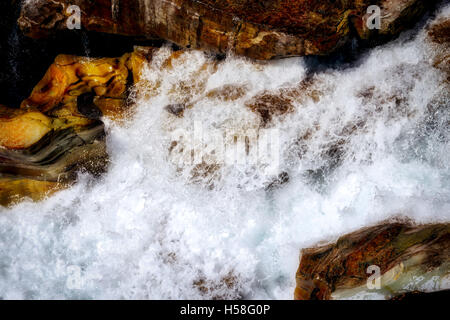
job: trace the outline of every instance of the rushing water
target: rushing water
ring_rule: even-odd
[[[292,298],[300,250],[321,241],[330,241],[347,232],[400,215],[422,222],[450,220],[449,94],[443,83],[446,76],[432,66],[433,49],[426,40],[426,33],[422,29],[412,40],[405,36],[394,42],[372,50],[355,66],[341,70],[331,69],[310,75],[304,59],[296,58],[260,63],[233,56],[216,63],[199,51],[186,52],[172,62],[173,68],[163,67],[172,50],[163,47],[156,52],[138,87],[136,113],[127,123],[120,125],[107,121],[109,151],[112,160],[109,170],[100,180],[81,174],[78,184],[39,203],[23,202],[10,209],[0,209],[0,297],[5,298],[170,298]],[[279,158],[278,165],[268,169],[267,163],[255,161],[231,164],[220,160],[217,151],[235,143],[234,139],[215,139],[229,135],[242,137],[253,131],[260,135],[264,130],[274,133]],[[264,91],[283,97],[291,88],[300,88],[290,100],[294,110],[265,123],[246,105]],[[210,163],[206,167],[186,160],[187,141],[179,138],[180,131],[192,136],[200,124]],[[229,100],[209,94],[223,87],[235,89],[240,94]],[[180,103],[189,105],[181,118],[166,111],[166,106]],[[279,175],[287,179],[282,183],[273,183]],[[248,140],[247,147],[252,148],[255,141]]]

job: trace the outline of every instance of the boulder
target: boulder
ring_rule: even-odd
[[[450,18],[446,17],[441,17],[432,23],[429,27],[428,34],[428,38],[433,51],[433,65],[447,74],[447,84],[450,84]]]
[[[71,12],[67,9],[72,5],[78,5],[81,10],[81,26],[87,30],[140,37],[165,39],[185,48],[211,50],[221,54],[230,52],[256,59],[270,59],[278,57],[316,55],[326,55],[339,48],[354,36],[373,42],[394,37],[407,28],[412,26],[435,1],[403,0],[352,1],[286,0],[264,1],[246,0],[242,1],[230,0],[130,0],[126,1],[112,0],[100,0],[93,3],[87,0],[28,0],[24,5],[18,22],[24,33],[33,37],[41,37],[57,29],[67,29],[67,20],[71,18]],[[379,29],[369,28],[367,22],[372,22],[373,12],[367,9],[372,5],[380,6],[381,22]]]
[[[54,116],[85,121],[89,118],[98,118],[103,115],[115,118],[123,117],[127,109],[126,103],[130,87],[139,80],[139,71],[142,64],[151,54],[143,48],[137,48],[135,52],[126,54],[119,58],[89,58],[66,55],[60,55],[56,57],[55,61],[50,67],[44,77],[33,90],[30,97],[23,101],[20,108],[25,110],[35,109]]]
[[[296,277],[297,285],[294,296],[297,300],[364,298],[370,297],[391,299],[409,292],[432,292],[450,289],[450,223],[423,225],[414,225],[408,222],[386,223],[363,229],[341,237],[335,243],[303,250],[301,256],[301,261]],[[379,287],[373,287],[376,283],[372,277],[376,277],[375,270],[379,270]]]
[[[90,58],[62,55],[58,56],[48,70],[44,77],[33,90],[29,98],[23,101],[19,110],[0,105],[0,205],[8,205],[27,197],[38,201],[48,194],[69,185],[75,181],[79,171],[86,171],[94,175],[99,175],[105,171],[108,163],[108,155],[106,150],[104,124],[100,119],[105,116],[120,122],[130,110],[128,95],[134,82],[138,81],[142,64],[150,57],[151,49],[137,48],[135,52],[127,54],[119,58]]]

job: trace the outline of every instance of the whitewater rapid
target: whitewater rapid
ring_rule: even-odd
[[[107,120],[107,143],[111,161],[108,172],[99,180],[82,173],[74,186],[38,203],[26,201],[8,209],[0,208],[0,298],[7,299],[124,299],[206,299],[213,298],[292,299],[300,250],[323,241],[332,241],[345,233],[400,215],[421,222],[450,221],[449,95],[444,84],[445,74],[432,66],[433,49],[427,41],[425,29],[415,33],[404,34],[400,39],[369,51],[352,66],[344,68],[330,68],[311,74],[305,59],[294,58],[268,62],[254,62],[238,57],[228,57],[215,66],[210,57],[198,51],[188,51],[172,62],[173,68],[162,67],[172,51],[168,46],[158,49],[137,87],[136,112],[129,121],[120,125]],[[195,173],[198,168],[180,158],[173,150],[177,130],[193,134],[196,122],[201,124],[205,141],[211,151],[220,148],[213,134],[231,132],[242,136],[249,130],[276,130],[280,163],[268,173],[266,166],[253,163],[219,164],[201,174]],[[263,129],[259,115],[245,105],[263,91],[280,95],[282,90],[299,86],[306,79],[312,83],[309,93],[293,99],[293,111],[275,118]],[[242,95],[232,101],[206,94],[225,86],[241,88]],[[180,103],[189,105],[181,118],[167,112],[166,106]],[[279,174],[290,177],[285,183],[270,187]],[[186,147],[182,141],[177,141],[175,150]],[[447,6],[440,15],[448,15],[450,10]]]

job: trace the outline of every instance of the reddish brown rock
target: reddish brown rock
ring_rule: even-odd
[[[320,83],[315,78],[307,78],[299,83],[298,85],[292,87],[284,88],[274,91],[266,91],[254,97],[245,103],[250,109],[260,115],[262,126],[268,126],[274,117],[279,117],[294,111],[295,109],[294,104],[300,105],[310,99],[317,103],[320,99],[323,93],[319,88]]]
[[[450,84],[450,18],[442,18],[438,19],[431,24],[428,31],[428,36],[431,41],[431,45],[433,52],[434,57],[433,60],[433,66],[443,71],[447,74],[447,84]]]
[[[440,44],[447,44],[447,46],[450,42],[450,18],[444,18],[446,19],[441,19],[434,22],[431,26],[428,33],[433,42]]]
[[[265,1],[246,0],[242,1],[230,0],[130,0],[126,1],[112,0],[101,0],[93,2],[86,0],[35,0],[24,6],[19,21],[19,25],[25,33],[33,37],[43,36],[56,29],[66,29],[68,16],[67,9],[70,5],[78,5],[82,11],[82,26],[87,30],[141,37],[166,39],[186,48],[204,49],[225,53],[229,51],[256,59],[269,59],[278,57],[328,54],[340,47],[354,34],[358,34],[360,38],[370,40],[395,36],[415,22],[434,1],[405,0],[349,1],[287,0]],[[381,29],[377,30],[369,29],[366,24],[371,15],[366,12],[370,5],[379,5],[381,9]]]
[[[297,286],[295,290],[295,299],[302,300],[309,300],[318,299],[322,300],[361,297],[371,292],[367,286],[368,277],[372,274],[368,273],[368,266],[379,266],[381,274],[381,289],[371,291],[380,297],[391,298],[412,291],[436,291],[449,289],[450,283],[450,224],[439,224],[415,226],[410,223],[388,223],[366,228],[339,238],[336,243],[314,248],[303,250],[300,265],[296,276]],[[426,284],[427,281],[434,281],[434,288]]]

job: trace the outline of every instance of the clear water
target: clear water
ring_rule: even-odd
[[[98,181],[82,173],[78,184],[39,203],[23,202],[10,209],[0,208],[0,297],[6,299],[21,298],[176,299],[240,298],[259,299],[292,299],[300,250],[321,241],[330,241],[347,232],[401,215],[419,222],[450,221],[449,94],[443,80],[446,76],[431,66],[435,51],[426,40],[425,30],[410,39],[406,36],[394,42],[372,50],[355,66],[341,70],[329,69],[311,76],[313,95],[299,94],[293,99],[294,111],[283,116],[275,117],[266,129],[275,129],[279,138],[279,166],[268,172],[264,164],[247,163],[225,164],[216,159],[212,151],[223,147],[213,137],[218,133],[243,136],[250,130],[262,130],[260,117],[246,106],[246,102],[265,90],[279,94],[279,89],[297,87],[307,76],[307,66],[301,57],[258,64],[238,57],[229,57],[214,68],[210,59],[200,52],[187,52],[173,62],[173,69],[160,68],[172,51],[168,48],[158,49],[139,86],[136,113],[124,126],[108,121],[108,145],[111,161],[109,172]],[[169,151],[178,130],[193,134],[196,121],[201,125],[214,169],[200,175],[194,164],[182,160],[179,152]],[[231,84],[243,89],[244,95],[233,102],[209,97],[206,92]],[[180,119],[166,111],[165,105],[187,101],[191,106]],[[267,188],[282,171],[289,175],[289,181],[275,188]],[[186,147],[183,141],[178,141],[176,151]],[[442,14],[450,14],[448,7]],[[226,140],[227,147],[234,143]]]

